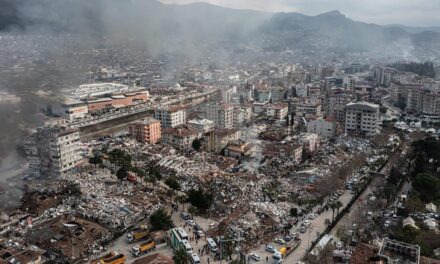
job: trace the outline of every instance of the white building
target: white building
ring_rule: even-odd
[[[299,97],[304,97],[302,98],[308,97],[308,86],[306,84],[302,83],[295,85],[296,95]]]
[[[335,121],[330,119],[326,119],[320,118],[319,119],[311,120],[307,125],[307,132],[310,133],[318,134],[321,138],[331,139],[335,137],[336,133],[336,129],[337,125]]]
[[[317,134],[309,133],[304,133],[306,134],[302,134],[299,139],[299,143],[303,145],[304,149],[308,151],[310,153],[314,153],[318,149],[320,144],[319,137]]]
[[[174,128],[178,126],[183,125],[186,123],[186,112],[184,109],[174,108],[164,109],[166,108],[159,108],[155,110],[155,119],[156,119],[162,122],[161,123],[162,128]]]
[[[82,160],[82,156],[80,154],[80,134],[78,130],[57,128],[43,128],[34,134],[33,139],[34,149],[31,154],[34,157],[29,157],[39,162],[33,163],[32,172],[40,175],[44,177],[56,177],[63,176],[75,170]]]
[[[350,76],[347,76],[343,78],[343,87],[346,89],[350,90],[354,90],[355,84],[355,78],[354,78]]]
[[[194,119],[187,122],[189,128],[193,129],[201,133],[205,133],[213,130],[215,126],[215,124],[213,121],[206,119]]]
[[[213,121],[217,127],[222,128],[232,128],[233,126],[234,107],[232,105],[224,103],[222,104],[217,103],[215,104],[208,104],[205,109],[206,117],[208,119]]]
[[[145,88],[113,83],[95,83],[91,84],[83,84],[76,88],[72,89],[65,89],[64,92],[73,96],[76,98],[84,98],[102,96],[110,94],[116,94],[125,93],[142,89]]]
[[[231,103],[234,93],[232,88],[228,88],[226,89],[222,89],[221,91],[222,101],[226,103]]]
[[[378,131],[380,122],[379,113],[379,106],[377,105],[366,102],[354,102],[346,105],[345,124],[345,133],[360,133],[369,136],[375,135]]]
[[[285,88],[280,86],[275,86],[277,87],[273,87],[271,93],[271,98],[273,103],[277,102],[281,102],[284,101],[286,92],[286,90]]]
[[[245,124],[251,120],[253,114],[253,110],[251,105],[236,105],[235,107],[234,105],[233,122],[233,126],[235,127],[239,127],[244,124]]]
[[[286,104],[269,104],[265,106],[266,112],[266,116],[277,120],[284,120],[286,117],[288,113],[288,105]]]
[[[66,119],[70,121],[81,118],[84,118],[88,113],[88,107],[84,102],[74,99],[66,98],[61,102],[57,101],[50,105],[52,114],[59,116]]]
[[[257,101],[260,102],[267,102],[271,101],[271,93],[272,93],[270,89],[261,89],[257,91]]]

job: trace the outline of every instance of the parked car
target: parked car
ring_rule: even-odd
[[[311,222],[310,220],[305,220],[302,224],[302,226],[306,226],[306,227],[310,226]]]
[[[313,213],[311,213],[308,218],[311,220],[315,219],[317,215]]]
[[[275,249],[274,245],[270,244],[268,244],[265,248],[265,249],[267,252],[274,253],[275,251]]]
[[[274,242],[281,245],[285,245],[286,243],[286,241],[284,239],[278,238],[274,240]]]
[[[301,226],[300,231],[301,233],[305,233],[307,229],[307,227],[305,226]]]
[[[249,257],[256,261],[259,261],[261,257],[256,253],[252,253],[248,256],[251,256]]]
[[[285,235],[283,239],[287,242],[290,242],[293,238],[293,237],[289,235]]]
[[[196,224],[194,220],[190,219],[188,221],[187,219],[187,224],[191,226],[195,226]]]
[[[189,220],[191,218],[189,214],[184,212],[183,211],[180,215],[183,220]]]
[[[342,241],[337,241],[335,244],[336,249],[342,250],[341,249],[343,248],[344,244]]]

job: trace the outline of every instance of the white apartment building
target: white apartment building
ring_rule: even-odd
[[[319,137],[317,134],[311,133],[305,133],[300,135],[298,142],[303,145],[304,149],[310,153],[313,153],[319,149],[320,143]]]
[[[270,89],[259,89],[261,90],[257,90],[257,101],[260,102],[267,102],[271,101],[271,97],[272,93]]]
[[[373,104],[366,102],[353,102],[346,105],[345,124],[345,133],[360,133],[369,136],[375,135],[378,131],[380,122],[379,113],[379,105]]]
[[[184,109],[174,108],[167,109],[163,108],[159,108],[155,110],[155,119],[156,119],[162,122],[161,123],[162,128],[174,128],[178,126],[183,125],[186,123],[186,112]]]
[[[280,86],[275,86],[277,87],[273,87],[271,93],[271,98],[273,103],[277,102],[281,102],[284,101],[285,97],[286,89]]]
[[[215,104],[208,104],[205,109],[206,117],[207,119],[211,120],[215,123],[216,127],[223,128],[232,128],[233,126],[234,108],[232,105],[224,103],[222,104],[217,103]]]
[[[205,133],[213,130],[215,126],[215,124],[213,121],[206,119],[194,119],[187,122],[189,128],[193,129],[199,132],[200,133]]]
[[[278,120],[284,120],[286,117],[288,113],[288,105],[286,104],[269,104],[265,106],[266,114],[267,117],[272,118]]]
[[[250,105],[236,105],[235,107],[234,105],[233,122],[233,126],[235,127],[239,127],[244,124],[250,121],[252,117],[253,111],[252,106]]]
[[[331,139],[335,137],[337,124],[333,120],[325,119],[320,118],[320,119],[311,120],[307,125],[307,133],[312,133],[317,134],[322,138]]]
[[[296,94],[298,97],[302,97],[303,98],[308,97],[308,85],[304,84],[305,83],[302,83],[295,85]]]
[[[338,122],[344,122],[345,118],[345,108],[347,104],[356,100],[356,98],[355,94],[351,93],[347,93],[341,90],[334,90],[327,98],[327,110],[326,108],[327,115],[334,116]]]
[[[28,153],[30,160],[34,160],[31,167],[32,172],[30,173],[38,174],[44,177],[55,177],[64,176],[69,173],[74,171],[82,160],[82,156],[80,154],[80,134],[78,130],[57,128],[54,127],[50,128],[44,128],[39,130],[33,135],[32,142],[32,149]]]
[[[350,76],[347,76],[343,78],[343,87],[346,89],[350,90],[354,90],[355,86],[355,78],[354,78]]]

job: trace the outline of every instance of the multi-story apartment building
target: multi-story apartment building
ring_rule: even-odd
[[[284,101],[286,92],[286,89],[284,87],[278,86],[276,86],[272,88],[271,95],[271,99],[273,103],[277,102],[281,102]]]
[[[303,145],[305,151],[306,151],[309,153],[313,153],[318,150],[320,143],[319,137],[317,134],[311,133],[305,133],[300,135],[298,142]]]
[[[272,118],[277,120],[281,120],[285,119],[288,113],[288,105],[286,104],[269,104],[265,106],[266,114],[267,117]]]
[[[303,102],[299,102],[295,104],[295,109],[296,115],[310,117],[310,116],[317,117],[322,116],[322,107],[321,102],[317,100],[309,101],[308,100]]]
[[[178,126],[183,125],[186,123],[186,112],[184,109],[178,108],[159,108],[155,110],[155,119],[159,120],[161,123],[162,128],[174,128]]]
[[[343,78],[343,88],[350,90],[354,90],[355,84],[355,78],[354,78],[351,76],[347,76]]]
[[[82,160],[82,156],[80,154],[80,134],[78,130],[54,127],[40,129],[33,135],[30,141],[31,142],[26,151],[32,161],[31,166],[32,174],[38,174],[44,177],[55,177],[64,176],[69,173],[74,172]]]
[[[180,127],[178,128],[167,128],[163,130],[163,134],[162,141],[167,144],[179,149],[191,148],[192,144],[195,139],[200,137],[201,133],[191,128]]]
[[[251,120],[253,113],[253,109],[252,105],[235,105],[234,107],[233,120],[233,126],[235,127],[239,127],[247,123]]]
[[[356,96],[355,94],[351,92],[347,92],[341,89],[333,89],[331,91],[326,99],[326,108],[327,106],[326,113],[327,115],[335,117],[336,121],[340,122],[344,122],[345,118],[345,107],[347,104],[356,100]]]
[[[346,105],[345,124],[345,133],[359,133],[364,135],[369,136],[375,135],[378,131],[380,122],[379,113],[379,106],[377,105],[366,102],[353,102]]]
[[[321,118],[309,121],[307,124],[307,132],[310,133],[318,134],[321,138],[331,139],[335,137],[337,124],[336,123],[332,117],[329,117],[325,119]]]
[[[140,142],[144,143],[155,144],[161,139],[161,126],[160,121],[153,118],[147,118],[143,120],[129,125],[129,132],[132,136],[134,138]]]
[[[201,133],[205,133],[213,130],[215,126],[215,124],[213,121],[206,119],[194,119],[187,122],[189,128],[193,129]]]
[[[215,129],[215,130],[211,132],[210,136],[208,138],[208,146],[207,150],[209,151],[218,153],[219,152],[228,145],[229,142],[237,141],[239,139],[240,135],[240,131],[239,131],[232,129]]]
[[[377,85],[388,87],[390,85],[393,78],[393,74],[395,73],[395,70],[391,68],[385,67],[377,66],[373,68],[372,76],[375,81]]]
[[[271,100],[272,92],[270,88],[261,88],[256,91],[256,98],[258,102],[270,102]]]
[[[208,104],[205,109],[206,117],[208,119],[213,121],[217,127],[222,128],[232,128],[233,126],[233,122],[234,108],[232,105],[224,103],[217,103],[213,104]]]

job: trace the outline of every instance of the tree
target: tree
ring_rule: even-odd
[[[129,153],[125,152],[124,150],[118,149],[113,149],[109,154],[109,161],[117,166],[122,167],[129,169],[131,168],[131,163],[132,159]]]
[[[159,168],[154,166],[153,166],[149,168],[149,176],[155,178],[157,180],[161,180],[162,178],[162,176]]]
[[[121,181],[127,178],[128,176],[128,171],[125,167],[121,167],[121,169],[120,167],[116,173],[117,178]]]
[[[293,217],[297,217],[298,215],[298,209],[294,207],[293,206],[290,210],[290,215]]]
[[[335,213],[335,211],[337,207],[336,208],[336,204],[337,203],[333,202],[329,204],[329,206],[332,210],[332,222],[334,221]]]
[[[430,174],[426,173],[421,173],[416,176],[416,177],[413,183],[413,186],[414,190],[418,192],[422,201],[428,203],[433,201],[439,198],[440,196],[440,180],[434,176]]]
[[[339,200],[335,202],[335,207],[337,211],[336,215],[339,215],[339,211],[342,206],[343,208],[343,205]]]
[[[95,153],[92,157],[89,158],[89,162],[90,164],[94,164],[95,167],[95,169],[98,164],[102,164],[103,162],[101,155],[99,153]]]
[[[174,251],[173,260],[175,264],[188,264],[189,262],[187,255],[187,252],[182,248],[180,248]]]
[[[176,178],[174,177],[170,177],[165,180],[165,184],[169,186],[169,187],[175,191],[176,191],[180,189],[180,185]]]
[[[150,224],[152,228],[152,230],[167,230],[173,227],[174,225],[172,221],[171,216],[162,208],[161,208],[156,211],[150,216]]]
[[[210,208],[213,203],[213,197],[212,193],[209,193],[205,192],[200,188],[196,190],[194,189],[189,190],[187,194],[188,195],[188,199],[191,204],[192,205],[196,207],[200,212],[204,212]]]
[[[190,206],[188,209],[188,211],[190,214],[192,218],[194,218],[194,214],[198,211],[197,210],[194,206]]]
[[[142,183],[145,178],[146,174],[146,173],[143,169],[136,167],[132,167],[131,170],[133,172],[136,174],[140,181]]]
[[[145,182],[147,182],[151,184],[154,190],[154,186],[157,180],[156,178],[150,175],[149,175],[145,177],[144,178]]]
[[[193,140],[192,144],[192,148],[197,151],[200,150],[202,143],[200,139],[197,138]]]

